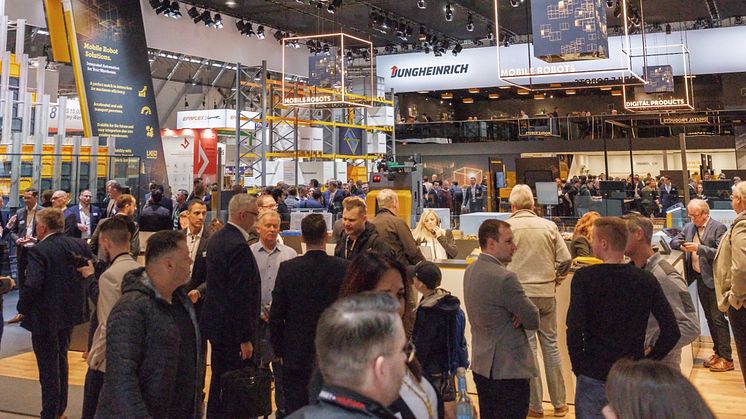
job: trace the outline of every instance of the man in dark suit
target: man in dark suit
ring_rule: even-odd
[[[659,191],[659,198],[661,207],[665,216],[665,211],[670,207],[679,202],[679,194],[677,188],[672,183],[669,177],[663,175],[662,180],[662,184]]]
[[[36,215],[36,228],[40,242],[28,251],[28,275],[21,289],[17,309],[24,317],[21,326],[31,332],[33,348],[37,361],[42,392],[42,405],[41,418],[58,418],[64,414],[67,405],[68,385],[68,366],[67,353],[69,348],[72,328],[88,320],[88,307],[85,303],[85,281],[77,269],[79,264],[93,257],[83,240],[63,236],[64,222],[62,210],[54,208],[47,208],[38,211]]]
[[[64,234],[67,236],[80,238],[80,230],[78,229],[76,220],[74,215],[66,211],[67,209],[68,195],[66,191],[62,190],[58,190],[53,192],[51,199],[52,207],[62,211],[65,225],[64,230]]]
[[[261,305],[261,288],[259,270],[248,243],[249,233],[253,228],[258,212],[255,198],[247,194],[237,194],[232,197],[228,206],[228,222],[225,227],[213,235],[207,245],[207,254],[206,287],[200,322],[204,336],[210,341],[212,350],[211,361],[212,376],[210,385],[207,418],[220,418],[228,416],[220,402],[221,374],[241,368],[242,361],[251,358],[257,341],[258,328]]]
[[[206,206],[203,201],[195,199],[189,202],[188,209],[188,226],[183,231],[187,238],[187,245],[190,251],[190,255],[193,261],[191,269],[190,280],[186,286],[186,290],[189,297],[195,306],[198,317],[201,311],[202,301],[205,295],[206,283],[207,257],[207,244],[210,237],[210,232],[204,227],[204,223],[206,214]]]
[[[704,200],[692,199],[687,206],[687,212],[692,222],[687,223],[679,234],[671,240],[671,248],[685,252],[685,275],[689,284],[696,281],[699,298],[702,305],[713,342],[714,353],[710,359],[704,362],[704,366],[714,372],[730,371],[734,369],[728,320],[718,308],[718,302],[716,298],[713,271],[713,266],[716,253],[721,240],[727,230],[726,226],[710,217],[708,204]]]
[[[510,225],[501,220],[487,220],[479,228],[478,237],[482,252],[477,260],[466,269],[464,280],[464,301],[472,333],[472,368],[479,398],[480,411],[483,418],[522,419],[528,415],[530,392],[529,379],[537,375],[537,369],[525,330],[536,331],[539,327],[539,311],[525,294],[516,274],[506,268],[516,250]]]
[[[323,194],[325,208],[331,213],[335,214],[341,211],[342,203],[344,199],[344,194],[342,190],[338,189],[338,182],[335,180],[330,180],[328,183],[328,189]]]
[[[79,204],[68,208],[65,212],[66,219],[71,214],[75,216],[77,231],[75,237],[86,239],[90,238],[102,216],[101,210],[96,206],[91,204],[91,200],[92,196],[91,191],[86,189],[80,192],[79,197]]]
[[[166,230],[173,230],[173,225],[171,215],[171,211],[162,205],[162,199],[163,197],[161,189],[155,189],[151,194],[150,199],[142,210],[140,216],[139,223],[141,231],[150,231],[154,232]]]
[[[124,193],[124,187],[115,180],[110,180],[107,184],[107,199],[106,212],[102,216],[102,218],[107,218],[112,216],[117,213],[117,209],[116,202],[118,197]]]
[[[308,386],[313,369],[315,356],[314,341],[317,323],[323,311],[336,300],[342,280],[345,276],[349,262],[341,258],[326,255],[325,248],[327,241],[327,228],[322,214],[312,214],[305,217],[301,222],[302,240],[306,243],[307,249],[305,255],[282,262],[279,268],[273,292],[269,319],[271,342],[276,356],[282,359],[282,370],[286,412],[288,415],[308,404]]]
[[[9,220],[10,228],[10,237],[14,242],[16,246],[16,254],[18,283],[18,287],[21,288],[26,278],[27,260],[28,251],[37,242],[36,223],[35,214],[43,208],[38,205],[38,190],[31,188],[27,188],[23,194],[23,199],[25,206],[17,211],[15,215]],[[24,317],[19,313],[7,322],[10,323],[16,323],[21,321]]]
[[[468,208],[470,213],[479,212],[484,211],[484,197],[485,193],[482,185],[477,183],[475,177],[470,177],[470,184],[464,190],[464,195],[463,204]]]

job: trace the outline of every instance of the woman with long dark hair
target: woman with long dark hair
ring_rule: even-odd
[[[400,312],[408,338],[411,338],[414,309],[410,301],[409,295],[413,290],[405,268],[396,261],[377,252],[369,250],[358,255],[353,261],[341,286],[340,297],[344,297],[366,291],[386,292],[397,298],[400,304]],[[431,419],[443,417],[443,404],[431,383],[422,376],[422,369],[415,356],[408,366],[400,391],[400,398],[390,407],[392,411],[400,414],[403,419]]]

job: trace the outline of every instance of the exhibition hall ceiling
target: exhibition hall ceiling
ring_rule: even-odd
[[[494,20],[493,0],[485,0],[302,0],[197,0],[182,3],[190,3],[198,7],[220,12],[227,16],[239,17],[295,34],[306,35],[331,32],[342,30],[348,33],[371,40],[376,46],[401,45],[404,41],[391,29],[385,35],[371,23],[371,12],[381,13],[396,23],[401,21],[414,27],[410,43],[418,36],[420,24],[430,33],[456,41],[486,40],[490,25]],[[644,19],[649,24],[658,24],[660,31],[668,23],[701,21],[701,28],[709,27],[712,15],[717,16],[722,20],[746,14],[745,0],[656,0],[644,2]],[[509,35],[525,35],[530,27],[528,0],[499,0],[501,15],[501,25]],[[620,25],[619,19],[614,17],[614,0],[609,0],[610,7],[606,9],[610,28]],[[444,19],[448,4],[453,15],[451,22]],[[467,30],[471,15],[473,30]],[[334,13],[327,11],[331,3]],[[511,7],[513,2],[519,7]],[[423,2],[426,8],[420,8]],[[637,4],[639,0],[631,0]]]

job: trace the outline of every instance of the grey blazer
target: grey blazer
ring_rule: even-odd
[[[716,253],[721,239],[727,230],[726,226],[710,217],[700,238],[701,242],[697,254],[698,254],[702,279],[705,285],[710,289],[714,289],[713,265]],[[681,246],[684,242],[693,242],[697,231],[696,226],[691,222],[686,224],[680,233],[672,239],[670,244],[673,249],[680,250]],[[692,283],[691,275],[693,274],[692,266],[691,253],[686,252],[685,255],[685,270],[688,284]]]
[[[525,294],[516,274],[510,271],[496,259],[486,254],[481,254],[476,261],[467,267],[464,278],[464,300],[472,335],[472,359],[471,368],[475,373],[494,380],[507,379],[524,379],[538,375],[525,330],[536,330],[539,326],[539,312]],[[514,328],[512,324],[513,315],[520,319],[522,327]]]

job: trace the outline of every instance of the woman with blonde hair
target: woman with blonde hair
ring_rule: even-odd
[[[570,248],[572,258],[581,257],[593,256],[591,246],[591,236],[594,222],[601,217],[599,213],[595,211],[589,211],[580,218],[577,223],[574,230],[573,237]]]
[[[433,259],[452,259],[456,257],[458,250],[451,230],[445,230],[440,227],[441,223],[440,219],[436,213],[432,210],[425,210],[422,215],[413,233],[415,241],[420,245],[425,244],[433,249]]]

